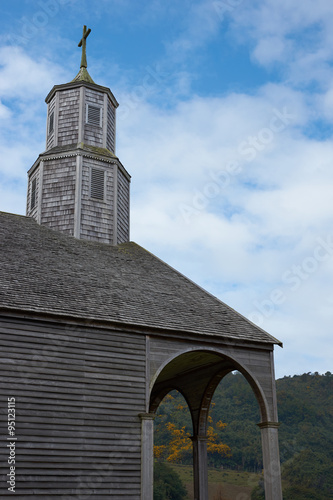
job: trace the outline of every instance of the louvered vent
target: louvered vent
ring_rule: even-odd
[[[104,198],[104,181],[105,175],[104,171],[100,169],[92,168],[91,171],[91,191],[90,193],[91,197],[99,200],[103,200]]]
[[[87,123],[91,125],[98,126],[102,125],[101,124],[101,109],[102,108],[87,104]]]
[[[48,133],[51,134],[53,132],[54,128],[54,113],[53,110],[49,117],[49,129]]]
[[[31,211],[36,205],[36,178],[34,178],[31,183],[31,194],[30,207]]]

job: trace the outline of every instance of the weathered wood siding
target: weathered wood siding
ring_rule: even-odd
[[[122,171],[118,168],[117,181],[117,242],[118,244],[129,241],[129,227],[130,195],[130,183]]]
[[[111,152],[115,153],[115,148],[116,128],[116,111],[113,105],[110,101],[108,101],[107,112],[107,147]]]
[[[68,234],[73,235],[74,225],[74,211],[75,191],[76,169],[76,160],[75,155],[67,158],[56,159],[45,161],[44,165],[43,180],[43,191],[41,213],[41,224],[44,224],[52,228]]]
[[[86,120],[84,131],[84,142],[92,146],[99,147],[103,147],[103,127],[93,125],[89,125]],[[100,107],[102,115],[102,123],[104,123],[103,116],[104,94],[93,90],[86,87],[85,92],[85,100],[86,104],[90,104],[94,106]]]
[[[80,91],[78,87],[74,89],[64,90],[59,93],[59,101],[58,124],[58,146],[62,146],[74,144],[77,144],[78,140],[79,115],[80,99]]]
[[[140,500],[141,450],[141,425],[138,414],[145,411],[145,336],[94,328],[87,326],[78,328],[66,325],[28,321],[11,320],[3,317],[0,321],[1,362],[0,366],[1,422],[1,448],[0,452],[1,498],[8,499],[14,497],[18,499],[37,498],[45,500],[85,498],[123,500]],[[16,397],[16,494],[7,491],[8,456],[7,439],[7,398]]]
[[[113,243],[113,227],[114,213],[113,209],[114,199],[114,166],[101,160],[83,157],[82,182],[81,220],[81,238],[85,239],[98,241],[106,243]],[[97,168],[105,171],[105,200],[100,200],[90,198],[90,186],[91,168]]]

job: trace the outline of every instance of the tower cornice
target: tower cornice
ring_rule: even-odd
[[[68,83],[56,85],[52,88],[48,95],[46,96],[45,101],[48,104],[51,100],[57,91],[69,90],[70,89],[84,87],[92,89],[107,94],[116,109],[119,105],[119,104],[110,89],[110,88],[106,87],[93,83],[88,82],[83,80],[79,80],[77,81],[73,81]]]
[[[28,172],[28,175],[31,175],[38,166],[41,160],[46,161],[51,161],[57,159],[57,160],[65,158],[74,157],[79,155],[83,157],[97,160],[101,159],[105,162],[111,164],[116,164],[120,169],[124,176],[130,181],[131,176],[118,158],[107,150],[102,150],[102,148],[93,148],[96,149],[100,149],[100,151],[96,151],[90,150],[90,148],[84,145],[76,148],[62,148],[62,150],[59,148],[54,148],[53,150],[44,152],[40,154]]]

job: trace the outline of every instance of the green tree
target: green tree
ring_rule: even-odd
[[[314,490],[298,485],[299,486],[291,486],[285,489],[283,493],[283,499],[286,500],[328,500],[328,497],[322,495]]]
[[[265,496],[264,487],[263,481],[261,480],[258,485],[258,486],[254,488],[251,494],[251,500],[265,500]]]
[[[187,491],[182,482],[178,474],[168,465],[162,462],[155,462],[154,467],[154,500],[185,500],[187,496]]]
[[[308,498],[322,496],[324,500],[333,500],[333,468],[329,466],[333,461],[333,374],[328,372],[323,375],[313,373],[284,377],[276,381],[280,427],[279,431],[280,453],[283,468],[284,490],[287,499]],[[217,454],[211,456],[211,465],[235,468],[242,468],[249,471],[261,472],[263,468],[260,431],[256,424],[260,421],[259,405],[249,384],[240,373],[229,373],[221,382],[214,393],[209,415],[209,423],[217,437],[215,443],[227,443],[231,450],[232,456]],[[175,424],[175,429],[182,429],[185,435],[193,434],[191,416],[184,398],[176,390],[165,398],[159,408],[155,420],[157,457],[163,461],[169,456],[168,449],[171,438],[167,423]],[[182,463],[190,463],[190,450],[187,455],[182,457]],[[258,489],[255,500],[263,498],[263,490]],[[219,427],[221,421],[228,424]]]
[[[307,491],[309,495],[301,500],[318,500],[326,500],[333,497],[333,478],[330,458],[323,452],[315,452],[311,450],[304,450],[296,455],[283,466],[283,477],[293,488],[286,489],[284,496],[292,498],[291,494],[291,490],[295,492],[298,490],[302,492]],[[296,497],[301,499],[301,493]]]

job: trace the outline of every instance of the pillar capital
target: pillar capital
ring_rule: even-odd
[[[142,421],[147,420],[154,420],[156,418],[156,414],[154,413],[139,413],[138,415]]]
[[[190,436],[190,438],[192,441],[193,442],[207,442],[208,438],[208,436],[206,435],[193,435],[195,436]]]
[[[193,462],[194,484],[194,500],[208,500],[208,478],[207,455],[207,446],[208,436],[206,435],[195,434],[191,438],[193,445]]]
[[[262,422],[258,424],[257,424],[260,429],[270,428],[273,429],[278,429],[280,425],[280,423],[279,422],[269,421],[265,421],[267,422]]]
[[[278,432],[279,422],[267,421],[258,424],[261,430],[263,453],[263,457],[265,492],[265,496],[266,500],[282,500],[282,492],[281,477],[278,440]]]

